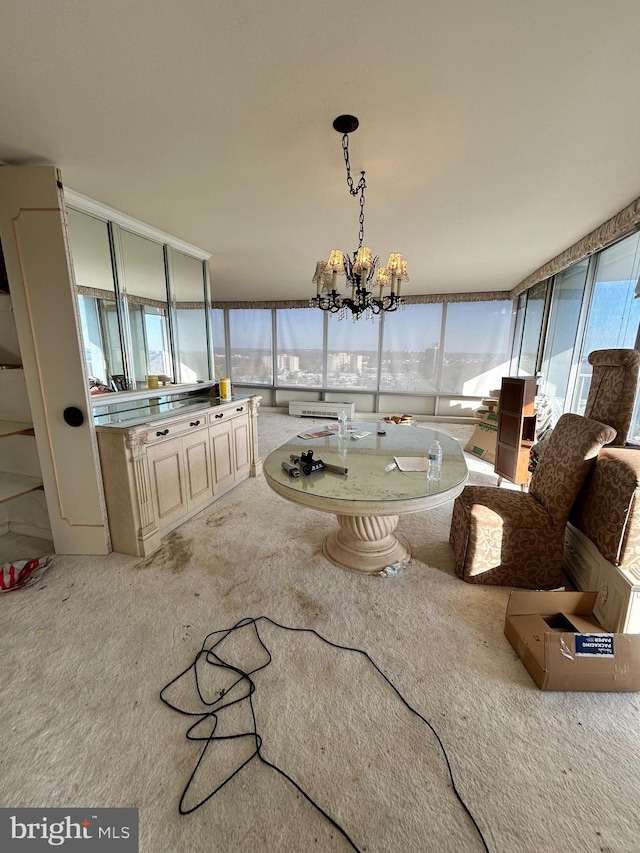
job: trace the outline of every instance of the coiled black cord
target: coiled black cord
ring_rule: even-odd
[[[263,756],[261,750],[263,742],[258,730],[253,700],[253,694],[256,688],[252,676],[264,669],[271,663],[272,656],[262,639],[258,630],[258,623],[262,621],[287,631],[312,634],[328,645],[336,649],[358,653],[364,657],[391,688],[406,708],[426,725],[434,735],[443,755],[454,794],[471,821],[486,852],[490,850],[476,820],[457,789],[448,755],[439,734],[434,727],[425,717],[412,707],[366,651],[332,642],[313,629],[285,626],[266,616],[248,617],[240,620],[232,628],[215,631],[206,636],[200,650],[191,664],[163,687],[159,695],[162,702],[180,714],[199,718],[186,732],[187,739],[206,742],[182,793],[179,804],[180,815],[190,814],[208,801],[252,760],[257,757],[262,763],[276,771],[291,783],[302,796],[342,835],[355,851],[360,850],[344,829],[285,772]],[[185,802],[190,786],[211,743],[217,740],[231,740],[249,738],[253,740],[255,748],[251,755],[213,790],[195,805],[190,808],[185,808]],[[226,662],[215,650],[232,632],[252,625],[256,637],[266,655],[266,662],[246,672]],[[231,735],[215,735],[218,722],[217,712],[248,699],[254,730]],[[206,663],[237,675],[237,679],[213,701],[209,702],[203,697],[197,666],[202,658]],[[168,700],[165,694],[174,684],[191,671],[194,675],[195,685],[200,701],[211,711],[189,711],[179,707]],[[199,736],[193,733],[206,719],[214,723],[208,736]],[[246,690],[236,698],[223,701],[237,686],[246,685]],[[213,638],[218,639],[207,647]]]

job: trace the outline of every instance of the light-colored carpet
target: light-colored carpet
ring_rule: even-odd
[[[289,503],[273,494],[262,477],[247,481],[169,536],[156,554],[144,560],[117,554],[103,558],[57,556],[39,584],[1,597],[2,661],[0,789],[3,806],[131,806],[140,808],[140,849],[145,853],[220,851],[340,851],[352,849],[338,831],[274,770],[254,760],[197,811],[181,817],[177,805],[203,745],[184,740],[193,720],[168,709],[158,698],[161,688],[191,664],[208,632],[229,628],[243,618],[265,616],[290,627],[313,629],[335,643],[365,649],[401,693],[437,730],[447,750],[459,792],[478,821],[491,853],[636,853],[640,848],[640,812],[635,801],[640,784],[640,696],[633,694],[544,693],[538,690],[502,633],[509,589],[467,585],[455,577],[448,539],[451,505],[401,518],[398,529],[412,545],[413,559],[396,577],[382,579],[339,570],[322,556],[321,540],[335,525],[333,517]],[[269,669],[256,673],[254,704],[265,757],[286,772],[342,827],[361,851],[482,851],[482,842],[452,792],[442,754],[431,731],[408,711],[363,656],[325,646],[314,634],[289,632],[263,621],[259,630],[274,659]],[[214,745],[206,754],[184,803],[187,809],[207,794],[248,755],[245,740]],[[268,411],[259,415],[261,456],[301,429],[302,421]],[[50,544],[8,534],[0,540],[1,561],[50,552]],[[262,661],[254,638],[240,634],[227,644],[227,655],[244,669]],[[247,702],[221,716],[219,733],[247,730]],[[492,466],[468,456],[472,482],[496,483]],[[203,689],[208,697],[228,686],[225,673],[203,674]],[[201,706],[186,679],[172,693],[196,712]],[[471,430],[466,425],[440,425],[464,443]]]

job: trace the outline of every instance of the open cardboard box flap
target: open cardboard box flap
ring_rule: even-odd
[[[597,597],[596,592],[555,592],[517,591],[510,594],[505,623],[505,634],[538,686],[545,690],[602,691],[640,691],[640,634],[611,634],[602,628],[592,613]]]

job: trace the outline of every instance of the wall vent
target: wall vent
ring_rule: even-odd
[[[311,417],[338,418],[343,409],[349,419],[355,418],[355,403],[351,402],[322,402],[314,401],[310,402],[296,401],[289,401],[289,414],[295,416],[302,417],[306,416]]]

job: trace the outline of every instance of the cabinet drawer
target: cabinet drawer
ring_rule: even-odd
[[[170,423],[165,422],[157,424],[147,429],[147,439],[149,446],[162,441],[184,435],[200,428],[207,427],[207,412],[199,412],[192,415],[188,418],[181,419]]]
[[[210,425],[215,425],[243,415],[247,413],[249,406],[245,403],[238,403],[237,405],[231,406],[223,409],[211,411],[208,416]]]

